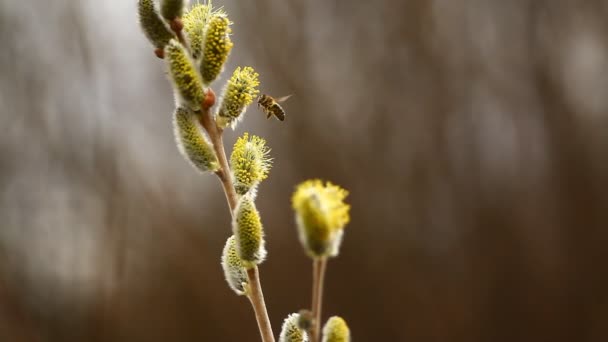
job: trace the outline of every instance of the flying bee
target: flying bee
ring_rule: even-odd
[[[274,115],[279,121],[284,121],[286,115],[284,109],[278,104],[284,101],[293,95],[288,95],[277,99],[265,94],[263,94],[258,97],[257,101],[258,105],[266,115],[267,119]]]

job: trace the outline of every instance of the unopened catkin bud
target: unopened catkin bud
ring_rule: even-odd
[[[251,196],[246,195],[241,197],[234,211],[233,226],[233,231],[236,241],[236,246],[237,252],[245,268],[249,269],[260,263],[265,259],[266,255],[263,229],[259,213]]]
[[[323,337],[322,342],[351,342],[350,331],[345,321],[341,317],[337,316],[333,316],[328,320],[323,329]]]
[[[349,205],[343,202],[349,192],[329,182],[324,184],[319,180],[309,180],[298,185],[292,197],[292,205],[295,211],[296,221],[300,240],[307,254],[314,258],[332,257],[338,254],[343,234],[344,227],[349,221]]]
[[[182,19],[185,31],[190,43],[191,53],[192,57],[198,60],[202,55],[205,30],[212,13],[212,5],[210,1],[208,3],[204,4],[199,3],[194,5],[190,10],[185,13]],[[221,9],[215,13],[224,13]]]
[[[180,152],[194,167],[201,171],[207,171],[214,172],[219,170],[220,166],[216,155],[210,143],[204,134],[201,126],[195,113],[188,109],[183,107],[178,107],[175,111],[173,120],[174,132],[177,145]]]
[[[233,46],[230,36],[231,30],[230,25],[231,23],[226,15],[218,12],[213,14],[209,20],[207,27],[205,31],[203,54],[201,65],[201,74],[205,84],[209,84],[217,78],[221,72]]]
[[[216,119],[217,123],[220,127],[224,128],[230,125],[234,129],[237,123],[242,117],[246,109],[254,100],[259,93],[258,87],[259,85],[258,75],[252,67],[238,67],[228,81],[224,89],[222,96],[222,101]]]
[[[156,48],[163,49],[175,35],[172,33],[160,17],[155,9],[154,0],[138,0],[138,6],[139,18],[140,24],[144,33],[149,40]]]
[[[175,40],[171,40],[165,48],[165,57],[168,66],[170,78],[174,89],[179,97],[181,103],[193,110],[199,110],[204,97],[203,85],[200,76],[186,50],[180,43]]]
[[[238,295],[244,295],[247,291],[246,289],[248,281],[246,272],[236,250],[235,236],[230,236],[227,240],[222,253],[221,263],[227,283],[232,290]]]
[[[279,339],[279,342],[305,342],[309,341],[307,333],[298,327],[299,314],[293,313],[288,316],[284,321],[282,327]]]
[[[162,0],[161,5],[161,14],[166,20],[170,21],[182,16],[185,8],[188,4],[188,0]]]
[[[272,162],[269,156],[270,148],[267,147],[264,139],[257,136],[250,137],[248,133],[244,133],[244,135],[237,140],[234,146],[230,159],[231,168],[233,173],[234,185],[236,191],[239,195],[243,195],[249,192],[255,198],[256,189],[260,182],[267,178]]]

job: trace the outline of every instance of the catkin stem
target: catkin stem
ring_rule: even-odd
[[[321,324],[321,317],[323,293],[324,281],[327,262],[327,258],[315,258],[313,262],[313,277],[312,300],[312,308],[313,322],[311,332],[311,338],[312,342],[318,342],[320,338]]]
[[[215,150],[221,169],[216,173],[222,184],[230,210],[231,216],[234,216],[234,211],[237,205],[238,197],[233,184],[230,169],[224,148],[222,136],[223,130],[219,128],[213,119],[209,108],[203,106],[203,110],[201,117],[201,124],[207,132]],[[259,272],[257,266],[247,270],[248,281],[251,290],[248,297],[253,307],[260,334],[263,342],[275,342],[273,333],[264,299],[263,293],[259,277]]]

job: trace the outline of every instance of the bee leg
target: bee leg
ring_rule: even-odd
[[[267,119],[268,119],[273,115],[270,113],[271,112],[267,113]]]

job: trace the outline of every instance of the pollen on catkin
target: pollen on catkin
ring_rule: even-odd
[[[155,47],[160,49],[164,48],[175,35],[172,33],[160,17],[155,9],[154,0],[139,0],[138,3],[139,20],[144,33],[148,39]]]
[[[349,221],[349,205],[344,203],[344,199],[348,195],[347,191],[329,182],[325,184],[319,180],[308,180],[298,185],[292,197],[292,203],[295,213],[300,240],[307,254],[314,258],[331,256],[332,257],[338,254],[343,234],[343,228]]]
[[[205,136],[199,123],[198,118],[195,113],[188,109],[183,107],[178,107],[175,111],[173,120],[174,132],[178,148],[182,155],[197,169],[203,172],[206,171],[214,172],[219,170],[220,166],[216,155],[210,143]]]
[[[216,120],[219,126],[224,128],[230,125],[234,129],[237,123],[241,118],[247,107],[252,103],[259,93],[258,87],[260,83],[258,78],[259,76],[252,67],[238,67],[228,81],[224,89],[222,96],[222,102],[220,106]]]
[[[323,329],[323,337],[322,342],[351,342],[350,332],[349,328],[346,323],[341,317],[337,316],[333,316],[328,320]]]
[[[230,159],[230,163],[233,174],[234,185],[236,192],[240,195],[244,195],[249,192],[255,198],[256,189],[260,182],[267,178],[271,166],[272,160],[269,156],[270,149],[267,145],[264,139],[257,136],[251,136],[247,133],[243,133],[245,134],[237,140],[234,146]]]
[[[199,110],[204,97],[203,85],[199,74],[195,68],[193,62],[185,49],[180,43],[175,40],[171,40],[165,48],[165,58],[167,62],[169,73],[174,89],[179,96],[181,103],[193,110]]]
[[[284,320],[279,338],[279,342],[305,342],[309,341],[307,333],[299,328],[297,323],[300,315],[297,313],[292,313]]]
[[[221,264],[224,272],[225,278],[230,288],[238,295],[243,295],[247,293],[246,286],[248,280],[246,272],[236,250],[235,236],[233,235],[228,238],[224,247],[221,259]]]
[[[188,11],[184,15],[182,19],[185,31],[190,43],[191,53],[192,57],[197,60],[202,56],[205,31],[209,20],[213,13],[225,13],[220,9],[213,11],[211,0],[205,4],[197,3]]]
[[[231,23],[225,13],[218,12],[212,14],[205,31],[203,47],[203,56],[201,64],[201,74],[205,84],[209,84],[217,78],[221,72],[233,46],[230,36],[231,30],[230,25]]]
[[[251,196],[247,195],[241,197],[235,209],[235,214],[233,220],[233,232],[236,242],[236,250],[245,268],[249,269],[264,261],[266,253],[263,228],[259,213]]]
[[[182,16],[185,8],[188,4],[188,0],[162,0],[161,5],[161,14],[166,20],[170,21],[174,19]]]

